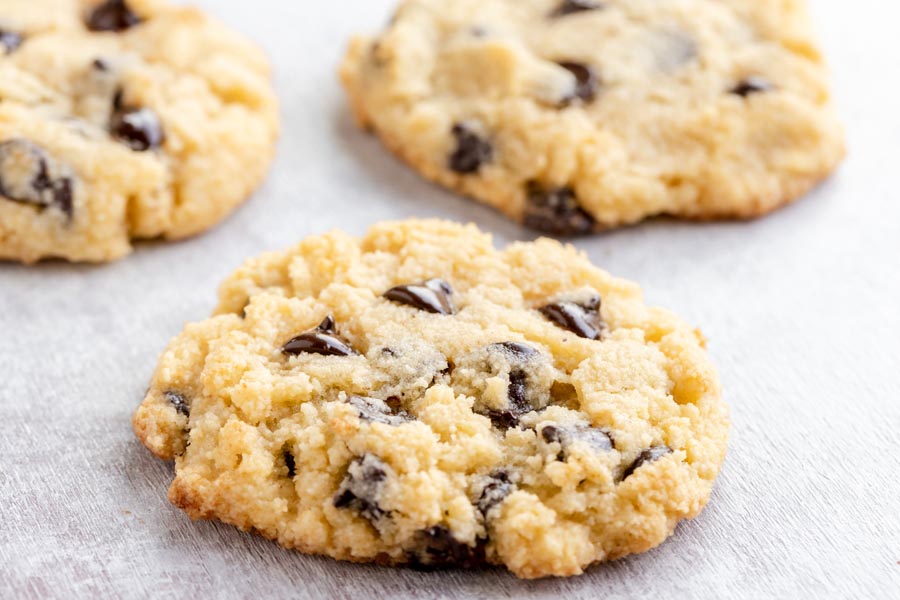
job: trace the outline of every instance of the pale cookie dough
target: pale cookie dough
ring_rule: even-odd
[[[503,564],[521,578],[576,575],[592,563],[651,549],[671,535],[679,521],[696,516],[706,503],[725,453],[728,421],[716,373],[705,352],[703,336],[667,311],[644,305],[638,286],[609,276],[573,248],[548,239],[494,250],[490,237],[476,229],[438,220],[377,224],[360,240],[339,232],[308,238],[293,248],[250,260],[223,284],[214,318],[190,325],[167,348],[133,424],[138,437],[158,457],[177,461],[169,499],[194,518],[218,519],[278,541],[287,547],[340,559],[433,568]]]
[[[812,37],[804,0],[404,0],[385,29],[375,37],[353,39],[340,71],[358,123],[375,131],[389,148],[429,179],[490,205],[529,227],[556,235],[578,235],[635,222],[660,214],[694,219],[745,218],[762,215],[802,195],[836,168],[844,153],[843,132],[832,109],[823,63]]]
[[[164,0],[4,0],[0,5],[0,258],[30,263],[47,257],[92,262],[110,261],[130,253],[132,240],[155,238],[178,239],[201,232],[223,219],[261,183],[272,159],[278,131],[277,104],[270,81],[268,62],[258,48],[195,8],[177,7]]]

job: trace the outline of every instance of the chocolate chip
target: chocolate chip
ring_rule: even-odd
[[[741,81],[730,90],[730,93],[742,97],[746,97],[752,94],[768,92],[774,89],[774,85],[765,78],[757,76],[751,76]]]
[[[21,34],[14,32],[0,29],[0,45],[4,50],[4,54],[10,54],[19,48],[24,40],[23,36]]]
[[[603,4],[588,0],[563,0],[559,6],[550,13],[550,18],[557,18],[576,13],[597,10],[604,8]]]
[[[490,475],[488,481],[484,486],[477,502],[477,508],[485,517],[489,511],[501,503],[516,489],[516,485],[511,481],[509,473],[505,470],[498,470]]]
[[[569,301],[561,301],[541,307],[539,311],[549,320],[561,328],[568,330],[583,338],[597,340],[601,338],[605,327],[600,312],[601,301],[599,296],[593,296],[588,301],[580,303]]]
[[[625,480],[643,465],[653,462],[672,452],[672,449],[664,445],[652,447],[640,453],[636,460],[623,471],[621,480]]]
[[[596,452],[607,452],[614,449],[614,441],[610,435],[601,429],[586,424],[564,425],[556,425],[550,424],[541,428],[540,435],[544,442],[548,444],[559,443],[561,452],[557,455],[558,460],[566,460],[571,445],[580,441]]]
[[[523,372],[518,371],[510,374],[509,400],[507,408],[500,410],[489,410],[484,413],[491,421],[494,426],[503,431],[518,427],[521,416],[533,411],[534,407],[524,398],[525,384],[525,376]]]
[[[484,563],[484,549],[482,544],[473,547],[458,541],[449,528],[443,525],[437,525],[418,533],[416,537],[416,547],[409,556],[410,565],[414,568],[421,570],[430,570],[450,568],[474,568]]]
[[[86,21],[87,28],[93,31],[111,31],[118,32],[126,30],[140,23],[141,19],[129,8],[125,0],[107,0],[94,8],[87,16]]]
[[[296,464],[295,459],[290,450],[285,449],[283,452],[283,457],[285,464],[287,468],[289,478],[293,479],[296,474]]]
[[[576,84],[573,92],[562,100],[562,106],[567,106],[577,99],[585,103],[590,103],[595,99],[597,90],[599,86],[599,79],[594,68],[589,65],[573,62],[559,62],[559,66],[572,73],[576,80]]]
[[[544,441],[549,444],[562,442],[562,431],[557,426],[551,425],[546,425],[541,430],[541,436]]]
[[[336,335],[334,318],[328,315],[318,327],[310,331],[303,333],[286,343],[282,349],[282,353],[295,355],[307,353],[331,356],[346,356],[359,354],[349,345]]]
[[[387,398],[384,402],[389,408],[391,412],[396,415],[402,413],[406,413],[403,409],[403,404],[401,398],[396,396],[392,396]],[[410,420],[414,417],[409,416]]]
[[[153,111],[147,108],[135,108],[121,107],[113,111],[110,126],[110,131],[114,138],[130,147],[134,151],[141,152],[157,148],[163,144],[165,136],[158,115]]]
[[[452,300],[453,291],[449,283],[441,279],[434,278],[419,284],[395,286],[383,294],[386,299],[400,303],[409,305],[426,312],[445,315],[451,315],[456,312]]]
[[[513,412],[517,414],[524,414],[533,409],[528,403],[526,398],[527,386],[527,375],[524,371],[516,369],[510,372],[509,379],[509,383],[507,395]]]
[[[347,474],[343,480],[333,500],[334,506],[338,508],[349,508],[358,512],[361,516],[374,523],[387,515],[387,511],[383,510],[379,505],[378,500],[384,483],[388,477],[389,467],[384,461],[371,454],[366,454],[362,457],[354,459],[350,464]]]
[[[164,395],[170,404],[175,408],[177,412],[188,418],[190,415],[190,405],[185,396],[177,392],[167,391]]]
[[[487,415],[495,426],[501,429],[507,429],[517,426],[520,416],[530,412],[535,409],[528,400],[527,393],[528,376],[526,372],[519,367],[540,354],[537,350],[527,345],[516,342],[505,342],[489,346],[487,351],[498,351],[503,353],[511,364],[507,393],[508,401],[506,410],[489,410]]]
[[[527,227],[550,234],[562,236],[582,235],[592,232],[596,224],[593,218],[578,203],[574,190],[569,186],[546,188],[535,182],[530,182],[527,187],[527,203],[525,208],[524,223]]]
[[[378,399],[353,395],[349,398],[348,403],[352,405],[357,411],[360,419],[367,421],[380,423],[392,426],[399,426],[415,419],[404,411],[400,410],[395,412],[386,402]]]
[[[452,133],[456,140],[456,148],[450,156],[449,161],[449,167],[454,171],[461,174],[470,174],[477,173],[484,163],[491,162],[493,151],[491,144],[475,132],[472,125],[464,122],[453,126]]]
[[[503,431],[517,427],[520,414],[525,414],[510,410],[501,411],[490,410],[486,414],[494,426]]]
[[[71,178],[54,172],[53,163],[44,149],[29,141],[21,139],[12,139],[0,143],[0,195],[12,201],[37,205],[43,208],[53,207],[58,209],[71,219],[73,212],[73,183]]]
[[[580,441],[586,443],[592,450],[603,452],[614,450],[614,440],[610,434],[598,428],[589,426],[576,426],[573,432],[573,441]]]
[[[531,358],[535,357],[539,355],[539,351],[532,347],[518,342],[501,342],[503,343],[494,344],[488,347],[488,351],[495,350],[502,351],[512,358],[521,361],[526,361]]]

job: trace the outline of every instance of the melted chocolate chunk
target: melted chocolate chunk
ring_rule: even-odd
[[[331,356],[347,356],[359,354],[349,345],[336,335],[334,318],[328,315],[316,329],[303,333],[286,343],[282,349],[282,353],[296,355],[307,353]]]
[[[550,13],[550,18],[557,18],[577,13],[589,11],[599,10],[605,7],[601,3],[589,0],[563,0],[559,6]]]
[[[62,211],[70,220],[73,215],[73,182],[71,178],[52,174],[51,160],[44,149],[29,141],[21,139],[12,139],[0,143],[0,195],[15,202],[38,205],[43,208],[52,207]]]
[[[472,547],[457,540],[450,529],[443,525],[439,525],[420,532],[416,537],[416,546],[409,556],[410,566],[420,570],[430,570],[452,568],[474,568],[484,563],[484,549],[483,544]]]
[[[126,30],[140,23],[141,19],[129,8],[125,0],[107,0],[96,7],[87,15],[86,22],[86,26],[92,31],[109,31],[118,32]]]
[[[768,92],[774,89],[773,84],[763,77],[755,76],[750,76],[740,82],[730,90],[730,93],[742,97],[746,97],[752,94]]]
[[[371,422],[375,422],[393,426],[399,426],[415,419],[403,410],[393,410],[388,403],[378,399],[353,395],[348,401],[357,411],[360,419]]]
[[[484,487],[477,502],[477,509],[485,516],[493,508],[500,504],[516,489],[516,485],[511,481],[509,473],[504,470],[499,470],[489,475],[489,480]]]
[[[441,279],[434,278],[419,284],[395,286],[384,293],[383,297],[389,300],[410,306],[430,313],[446,315],[456,314],[452,298],[453,291],[449,283]]]
[[[163,143],[165,138],[162,126],[158,116],[155,112],[147,108],[139,108],[117,107],[112,116],[110,124],[110,131],[114,138],[130,147],[133,151],[142,152],[160,147]],[[119,95],[117,105],[121,102]]]
[[[589,301],[582,303],[567,301],[562,301],[546,305],[538,310],[548,319],[562,328],[570,331],[581,337],[593,340],[598,340],[602,337],[604,326],[600,312],[601,301],[599,296],[594,296]]]
[[[576,80],[576,84],[572,94],[562,99],[562,106],[567,106],[577,99],[585,103],[590,103],[595,99],[597,90],[600,84],[599,79],[593,67],[581,63],[571,62],[559,62],[559,66],[572,73]]]
[[[570,446],[577,442],[582,442],[596,452],[607,452],[614,449],[614,441],[610,435],[601,429],[587,425],[551,425],[541,427],[540,434],[544,442],[548,444],[556,443],[560,444],[560,451],[557,457],[561,461],[567,459]]]
[[[546,188],[535,182],[529,182],[527,189],[527,201],[524,217],[524,225],[536,230],[554,235],[563,236],[583,235],[593,231],[595,224],[594,219],[579,205],[574,190],[569,186],[564,187]]]
[[[461,174],[473,174],[478,172],[483,164],[491,161],[493,154],[493,149],[490,143],[478,135],[468,123],[457,123],[452,129],[452,133],[456,140],[456,148],[449,158],[449,166],[451,170]]]
[[[362,457],[354,459],[349,466],[347,474],[342,482],[338,491],[333,500],[334,506],[338,508],[349,508],[354,510],[369,521],[374,523],[387,515],[387,511],[380,508],[378,501],[384,482],[388,476],[388,467],[386,463],[372,454],[366,454]]]
[[[179,413],[186,417],[190,417],[190,405],[185,396],[177,392],[167,391],[164,395],[168,401],[175,409]]]
[[[0,29],[0,46],[5,54],[10,54],[20,47],[24,40],[23,36],[21,34],[14,32]]]
[[[289,450],[285,449],[283,452],[283,458],[288,471],[289,478],[293,479],[296,474],[296,465],[295,458]]]
[[[672,449],[664,445],[652,447],[640,453],[636,460],[623,471],[622,476],[622,480],[626,479],[634,473],[638,469],[644,465],[655,461],[672,452]]]

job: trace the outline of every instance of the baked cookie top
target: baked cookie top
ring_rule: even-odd
[[[493,249],[491,238],[474,227],[439,221],[409,221],[376,225],[360,240],[339,232],[311,237],[285,252],[269,253],[248,262],[223,283],[214,318],[187,326],[163,354],[146,397],[132,420],[138,437],[157,457],[176,460],[176,474],[168,498],[195,518],[219,519],[302,551],[343,559],[434,568],[500,564],[522,577],[577,574],[593,562],[644,551],[664,541],[680,520],[696,516],[705,504],[725,453],[728,422],[715,371],[704,350],[703,337],[669,312],[643,304],[638,286],[609,276],[573,248],[548,239]]]
[[[843,133],[832,110],[823,62],[811,36],[804,0],[404,0],[379,36],[353,39],[340,72],[359,123],[375,131],[390,148],[428,178],[491,205],[532,228],[557,235],[582,234],[663,214],[698,219],[759,216],[802,195],[837,166],[844,153]]]
[[[129,253],[131,239],[163,237],[173,239],[193,235],[217,223],[250,194],[264,176],[271,161],[278,130],[277,105],[270,82],[268,62],[255,46],[198,10],[174,6],[163,0],[5,0],[0,8],[0,258],[32,262],[49,256],[78,261],[108,261]]]

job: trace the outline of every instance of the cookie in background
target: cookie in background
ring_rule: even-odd
[[[195,8],[180,7],[163,0],[32,0],[4,2],[0,10],[0,209],[0,258],[31,263],[48,257],[102,263],[129,254],[133,239],[178,239],[197,234],[217,224],[250,195],[265,176],[273,157],[278,130],[277,102],[271,84],[267,59],[255,45]]]
[[[825,67],[815,44],[803,1],[713,0],[404,0],[381,33],[352,40],[340,71],[357,122],[380,137],[384,144],[428,179],[489,205],[533,229],[559,236],[586,234],[663,215],[703,220],[758,217],[800,197],[834,170],[844,155],[844,134],[832,108]]]

